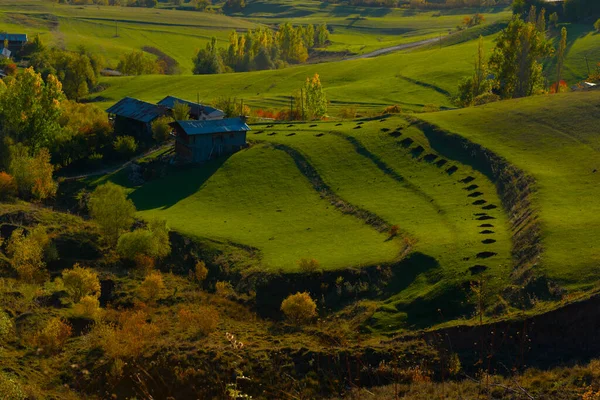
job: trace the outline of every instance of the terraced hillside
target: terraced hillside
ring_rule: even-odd
[[[535,97],[503,102],[474,108],[441,113],[425,114],[419,117],[440,129],[433,129],[430,134],[433,141],[438,141],[449,133],[457,134],[492,151],[523,171],[534,179],[532,201],[533,216],[540,224],[540,239],[543,251],[533,266],[533,271],[557,282],[567,289],[588,289],[595,286],[600,264],[600,204],[598,200],[600,192],[600,92],[594,91]]]
[[[250,246],[259,251],[262,270],[298,271],[298,260],[305,258],[313,258],[319,261],[324,269],[331,269],[391,262],[400,258],[404,250],[404,243],[399,240],[389,240],[388,235],[377,230],[350,211],[351,205],[344,204],[339,207],[347,209],[346,215],[334,205],[341,199],[324,200],[295,166],[294,161],[285,152],[262,146],[256,146],[225,159],[217,160],[203,166],[182,170],[163,179],[153,181],[133,191],[131,196],[143,218],[159,217],[167,220],[173,228],[192,236],[198,236]]]
[[[372,329],[384,331],[439,323],[441,318],[430,311],[442,308],[445,316],[441,320],[465,315],[468,311],[469,281],[485,271],[491,290],[496,291],[507,285],[512,263],[511,252],[512,242],[507,219],[493,183],[481,172],[438,154],[418,127],[402,118],[395,117],[381,120],[339,123],[256,125],[249,135],[253,146],[228,158],[187,169],[176,170],[167,176],[131,190],[131,196],[143,218],[159,217],[167,220],[172,228],[189,235],[252,247],[259,261],[254,267],[264,271],[298,272],[297,260],[314,257],[326,271],[360,266],[391,265],[399,279],[388,294],[378,299],[378,307],[370,322]],[[390,237],[388,231],[395,224],[399,229],[398,237]]]
[[[317,170],[326,184],[348,201],[373,212],[392,224],[398,225],[403,235],[413,244],[412,250],[423,257],[416,262],[399,265],[405,278],[397,293],[383,301],[371,322],[375,329],[395,329],[424,319],[431,323],[431,309],[443,308],[448,317],[463,312],[466,293],[464,284],[473,276],[486,271],[494,291],[507,283],[506,279],[511,263],[511,240],[506,218],[493,183],[478,171],[441,156],[431,148],[428,140],[418,128],[398,117],[376,121],[314,124],[258,129],[254,131],[254,138],[272,143],[276,146],[300,152]]]

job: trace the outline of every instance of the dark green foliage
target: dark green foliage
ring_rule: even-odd
[[[204,49],[200,49],[193,59],[194,66],[193,73],[196,74],[218,74],[224,72],[224,66],[219,52],[216,46],[217,39],[214,36]]]
[[[114,145],[114,149],[122,158],[126,159],[132,156],[136,151],[138,146],[136,140],[131,136],[120,136],[115,139]]]
[[[539,62],[553,53],[553,49],[550,43],[545,37],[545,33],[538,30],[536,24],[535,9],[532,9],[534,17],[530,18],[534,22],[526,22],[515,16],[506,29],[501,32],[497,40],[495,49],[489,61],[490,69],[494,72],[499,93],[504,98],[513,98],[529,96],[534,94],[543,88],[542,64]]]

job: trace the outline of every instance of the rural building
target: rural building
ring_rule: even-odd
[[[12,53],[17,52],[22,49],[25,44],[27,43],[28,39],[26,34],[18,34],[0,33],[0,49],[4,50],[5,47],[4,44],[6,40],[8,43],[7,49]]]
[[[114,129],[117,134],[133,136],[144,140],[148,140],[152,138],[152,134],[151,123],[157,118],[166,114],[168,110],[160,106],[129,97],[125,97],[113,106],[106,110],[114,124]]]
[[[242,118],[231,118],[227,119],[200,121],[196,120],[184,121],[176,121],[170,124],[174,129],[176,138],[175,149],[177,156],[183,160],[194,162],[201,162],[225,154],[230,154],[235,152],[246,146],[246,132],[250,130],[249,126],[246,124]]]
[[[157,103],[158,105],[166,108],[172,110],[176,103],[182,103],[188,105],[190,108],[190,118],[197,120],[212,120],[223,119],[225,115],[223,111],[216,109],[212,107],[180,99],[172,96],[168,96],[163,99]]]

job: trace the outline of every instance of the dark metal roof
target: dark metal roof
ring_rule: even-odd
[[[27,35],[25,34],[18,34],[0,33],[0,41],[3,41],[8,38],[9,42],[27,42]]]
[[[128,97],[125,97],[113,106],[106,110],[107,113],[136,120],[141,122],[148,123],[160,116],[164,114],[164,109],[154,104]]]
[[[240,118],[229,118],[227,119],[200,121],[193,120],[185,121],[176,121],[170,124],[173,125],[179,125],[187,135],[198,135],[220,133],[250,131],[250,127]]]
[[[214,117],[223,117],[224,115],[223,111],[217,109],[212,107],[192,102],[185,100],[172,96],[168,96],[163,99],[156,104],[172,109],[174,108],[175,103],[182,103],[188,105],[192,114],[198,115],[202,113]],[[218,113],[215,115],[210,115],[214,113]]]

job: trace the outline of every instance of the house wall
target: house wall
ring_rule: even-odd
[[[176,151],[179,156],[184,159],[195,162],[201,162],[227,154],[233,153],[246,146],[246,132],[240,132],[222,133],[210,135],[196,135],[188,136],[178,130],[177,134],[178,136],[176,147]]]

